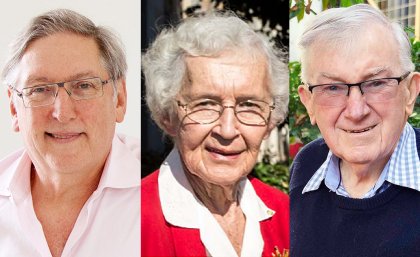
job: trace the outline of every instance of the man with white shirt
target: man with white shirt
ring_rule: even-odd
[[[302,79],[304,83],[298,90],[301,99],[307,110],[312,123],[318,126],[323,137],[305,146],[294,160],[291,172],[291,257],[310,256],[420,256],[420,160],[420,131],[406,122],[413,109],[420,90],[420,74],[414,71],[408,37],[399,25],[392,23],[378,10],[363,4],[345,8],[330,9],[318,15],[305,28],[300,41],[302,49]]]
[[[69,10],[60,9],[51,11],[34,18],[12,45],[11,55],[3,70],[2,77],[8,88],[13,129],[23,136],[24,148],[0,161],[0,256],[38,256],[42,257],[71,256],[139,256],[139,228],[140,224],[139,201],[139,141],[115,133],[116,122],[122,122],[125,116],[127,96],[125,82],[126,64],[124,52],[117,38],[108,30],[93,23],[88,18]]]

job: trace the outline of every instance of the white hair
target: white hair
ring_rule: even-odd
[[[301,75],[304,82],[307,78],[306,69],[308,60],[305,57],[308,51],[319,41],[328,42],[329,45],[323,45],[323,47],[342,46],[344,49],[349,42],[353,42],[357,40],[357,36],[362,31],[368,30],[372,24],[380,25],[389,30],[390,38],[394,38],[399,50],[400,63],[401,67],[404,71],[411,71],[415,69],[411,59],[411,47],[409,39],[407,35],[398,23],[392,22],[380,11],[366,4],[358,4],[347,8],[334,8],[326,10],[315,16],[309,22],[305,24],[304,30],[298,43],[301,51],[302,72]]]
[[[216,56],[226,50],[236,51],[241,50],[251,54],[262,54],[266,59],[268,71],[270,92],[275,102],[275,106],[269,122],[276,124],[282,122],[286,116],[288,103],[288,69],[285,54],[280,48],[272,46],[266,37],[253,31],[249,25],[231,13],[221,13],[215,12],[204,16],[187,18],[178,27],[166,29],[161,32],[142,58],[142,65],[146,87],[146,98],[152,117],[161,129],[165,131],[161,121],[165,118],[173,117],[175,113],[173,101],[181,89],[186,75],[186,56],[205,56],[209,57]]]

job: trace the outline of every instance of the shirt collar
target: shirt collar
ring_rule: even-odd
[[[391,183],[420,191],[420,163],[416,143],[416,138],[414,130],[408,123],[406,123],[399,140],[398,144],[381,174],[375,186],[379,188],[385,180]],[[327,187],[331,190],[335,192],[339,183],[338,168],[338,158],[329,151],[326,159],[319,169],[314,174],[305,186],[301,194],[308,192],[317,190],[324,179]]]
[[[395,150],[390,159],[389,164],[389,169],[386,180],[394,184],[420,191],[420,161],[417,148],[416,141],[416,136],[413,128],[407,123],[404,128],[403,133]]]
[[[22,149],[13,153],[0,161],[0,195],[7,197],[13,195],[15,200],[20,199],[25,197],[30,190],[30,171],[32,163],[29,156],[26,151]]]
[[[197,213],[204,208],[207,209],[195,195],[191,186],[184,172],[178,151],[173,149],[161,166],[158,181],[159,193],[162,209],[166,220],[173,225],[189,228],[199,228],[199,221]],[[251,183],[248,179],[243,179],[239,184],[239,194],[241,207],[246,216],[251,216],[260,221],[267,219],[274,215],[274,211],[268,208],[256,193]]]
[[[102,176],[97,189],[102,189],[107,187],[114,188],[128,188],[140,186],[140,140],[138,139],[130,138],[122,135],[116,134],[113,139],[110,153],[105,164]]]

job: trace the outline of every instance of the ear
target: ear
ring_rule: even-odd
[[[161,120],[161,124],[163,125],[165,131],[169,136],[174,137],[177,135],[177,131],[179,126],[177,122],[176,123],[173,117],[169,117],[169,115],[165,115],[165,117]]]
[[[9,105],[10,113],[12,117],[12,127],[13,131],[18,132],[20,131],[19,127],[17,111],[16,112],[16,108],[13,97],[13,92],[11,88],[8,88],[7,92],[8,94],[9,101]]]
[[[420,73],[416,72],[414,72],[409,82],[408,88],[409,94],[406,105],[406,111],[407,117],[411,114],[414,108],[414,106],[416,102],[417,96],[419,95],[420,89]]]
[[[305,107],[307,111],[312,125],[314,125],[316,124],[316,120],[315,116],[313,112],[313,106],[312,95],[310,91],[308,90],[306,86],[302,85],[301,84],[298,88],[298,92],[300,99],[302,103]]]
[[[115,105],[116,117],[116,122],[120,123],[124,120],[125,112],[126,114],[127,103],[127,99],[126,82],[125,78],[122,78],[117,81],[116,90],[117,96]]]
[[[276,124],[274,124],[271,122],[270,121],[267,127],[267,129],[265,133],[263,138],[264,140],[267,139],[270,135],[271,131],[276,127]]]

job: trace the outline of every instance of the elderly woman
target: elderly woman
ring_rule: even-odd
[[[222,257],[237,256],[271,256],[276,248],[281,252],[289,247],[289,216],[288,197],[279,191],[249,176],[255,164],[262,140],[267,137],[274,126],[286,117],[288,98],[288,72],[283,53],[272,47],[264,36],[256,34],[245,22],[230,14],[212,14],[201,17],[187,19],[176,28],[163,31],[143,57],[142,62],[146,83],[148,106],[155,121],[163,131],[173,139],[175,147],[157,171],[142,180],[142,256],[218,256]]]

